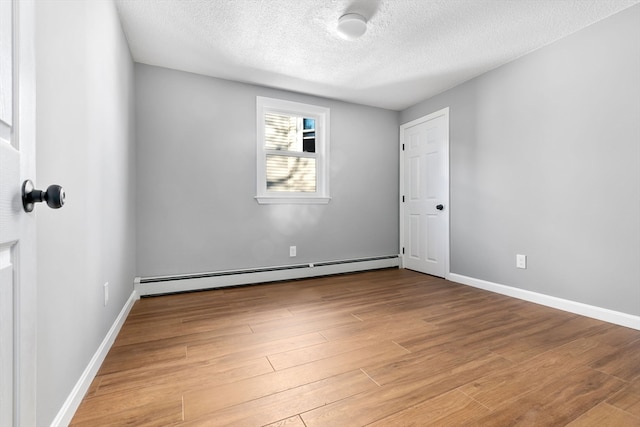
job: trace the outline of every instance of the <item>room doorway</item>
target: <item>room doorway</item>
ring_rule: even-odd
[[[449,112],[446,108],[400,126],[400,241],[402,265],[405,268],[444,278],[449,275]]]

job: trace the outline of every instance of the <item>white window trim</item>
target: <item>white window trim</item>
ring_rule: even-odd
[[[330,112],[329,108],[296,102],[257,96],[256,101],[257,145],[257,194],[255,198],[259,204],[326,204],[330,202],[329,183]],[[265,113],[268,112],[286,114],[294,116],[300,116],[315,119],[316,139],[316,168],[317,184],[316,193],[273,191],[267,191],[266,184],[266,155],[271,152],[264,147]],[[303,153],[295,153],[303,157],[308,156]]]

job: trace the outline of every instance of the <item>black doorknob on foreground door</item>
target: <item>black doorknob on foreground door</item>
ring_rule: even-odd
[[[438,204],[436,207],[436,209],[442,211],[444,208],[445,207],[441,204]]]
[[[44,202],[52,209],[57,209],[63,206],[65,201],[65,191],[60,185],[51,185],[44,191],[35,189],[31,180],[25,180],[22,186],[22,200],[24,209],[27,213],[33,211],[35,203]]]

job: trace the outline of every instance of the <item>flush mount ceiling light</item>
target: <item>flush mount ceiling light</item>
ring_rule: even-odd
[[[355,40],[364,34],[367,29],[367,24],[366,20],[362,15],[355,13],[348,13],[339,18],[337,26],[337,31],[340,37],[346,40]]]

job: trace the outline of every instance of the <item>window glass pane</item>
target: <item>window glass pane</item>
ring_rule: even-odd
[[[315,153],[315,148],[316,150],[315,143],[315,136],[312,136],[308,137],[304,137],[303,142],[303,151],[306,152]]]
[[[313,119],[308,118],[304,118],[303,123],[303,129],[306,130],[315,130],[315,120]]]
[[[316,192],[316,159],[291,156],[267,155],[266,164],[267,191],[304,192]]]
[[[316,137],[315,120],[308,118],[303,118],[303,141],[302,148],[304,152],[316,153]]]
[[[271,150],[302,151],[301,140],[298,135],[298,118],[290,116],[270,113],[265,113],[265,148]]]
[[[315,126],[315,120],[307,118],[271,113],[265,113],[265,148],[268,150],[280,150],[296,152],[315,152],[315,143],[316,139]]]

